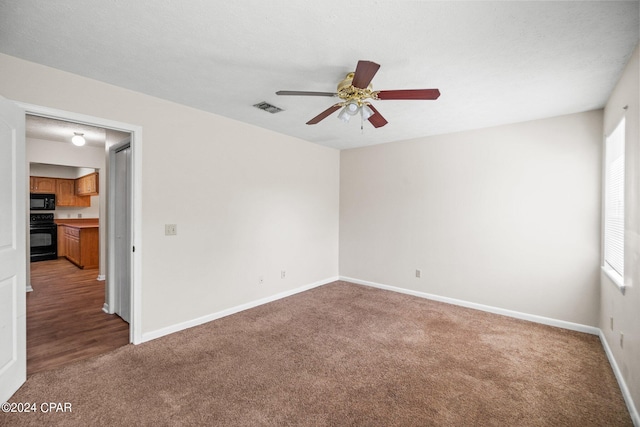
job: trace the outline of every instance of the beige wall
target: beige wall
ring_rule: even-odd
[[[599,297],[600,210],[600,178],[602,115],[600,110],[580,114],[350,150],[341,151],[340,236],[340,272],[342,276],[539,316],[592,326],[598,325]],[[415,269],[422,269],[422,278],[415,278]]]
[[[606,106],[604,114],[604,134],[608,136],[624,115],[626,124],[625,167],[625,263],[624,281],[627,288],[623,295],[606,275],[602,274],[600,327],[608,344],[637,408],[640,403],[640,188],[640,87],[639,49],[637,46],[634,54],[627,65]],[[624,334],[623,346],[620,345],[620,333]],[[636,422],[640,422],[640,418],[636,412]],[[613,317],[613,330],[609,324]],[[628,106],[626,111],[623,106]]]
[[[142,255],[142,332],[147,333],[338,276],[339,151],[323,147],[215,115],[4,55],[0,55],[0,95],[11,100],[142,126],[143,131],[142,172],[142,225],[139,250]],[[177,224],[178,236],[165,237],[163,226],[168,223]],[[287,270],[286,279],[279,278],[282,269]],[[258,285],[258,276],[264,276],[264,284]]]

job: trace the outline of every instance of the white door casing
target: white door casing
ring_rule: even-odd
[[[141,234],[142,224],[142,198],[134,195],[141,195],[142,185],[142,127],[130,124],[68,111],[19,102],[16,102],[18,106],[24,109],[24,113],[83,124],[130,133],[131,161],[131,216],[131,244],[136,248],[135,253],[131,253],[131,279],[130,342],[134,344],[145,342],[142,331],[142,252]],[[108,290],[107,300],[103,309],[108,313],[113,313],[114,301],[113,279],[114,275],[113,265],[115,241],[111,219],[108,220],[107,230],[111,230],[106,237],[107,243],[106,278]],[[110,176],[108,187],[112,184]],[[106,204],[111,205],[111,199]],[[109,176],[111,171],[106,171]],[[107,215],[111,215],[111,210]]]
[[[26,240],[27,194],[25,144],[25,112],[12,102],[0,97],[0,403],[7,401],[26,380]]]

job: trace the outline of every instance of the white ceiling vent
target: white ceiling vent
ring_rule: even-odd
[[[261,102],[257,104],[252,105],[255,107],[273,114],[280,112],[285,110],[280,108],[266,102]]]

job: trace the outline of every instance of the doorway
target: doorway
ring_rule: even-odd
[[[133,196],[141,178],[135,173],[142,169],[134,164],[140,161],[139,146],[141,142],[141,128],[123,123],[30,105],[19,104],[28,114],[85,125],[102,127],[108,131],[124,132],[128,135],[126,157],[116,162],[108,162],[113,146],[118,146],[122,141],[112,141],[104,147],[102,152],[106,160],[104,209],[101,208],[101,227],[105,230],[101,237],[104,254],[101,258],[102,270],[96,279],[106,280],[102,293],[103,304],[102,311],[110,314],[116,313],[129,323],[127,343],[138,343],[142,341],[139,318],[141,299],[139,295],[140,271],[140,257],[133,254],[132,250],[136,232],[140,225],[140,204],[134,202]],[[115,229],[110,222],[110,215],[114,215],[110,204],[112,198],[119,201],[126,200],[126,204],[118,203],[118,216],[124,218],[125,230]],[[120,175],[115,166],[122,167],[122,162],[127,175],[124,180],[118,180],[119,189],[112,185],[111,178]],[[128,303],[128,310],[121,310],[116,303],[110,301],[110,295],[119,295],[119,301],[123,301],[120,305]],[[127,251],[124,246],[119,247],[116,243],[118,233],[126,233]],[[30,283],[30,272],[27,268],[28,286]],[[123,283],[127,285],[126,289],[116,287]],[[119,196],[120,191],[124,192],[124,196]],[[111,273],[116,272],[118,279]]]

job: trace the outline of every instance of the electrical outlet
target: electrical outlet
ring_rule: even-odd
[[[264,284],[264,280],[263,276],[259,276],[258,281],[258,282],[260,285]]]
[[[416,269],[415,272],[415,277],[417,278],[421,278],[421,271],[420,269]]]
[[[168,236],[173,235],[177,235],[177,225],[175,224],[165,224],[165,235]]]
[[[286,272],[285,270],[281,270],[281,279],[285,279],[286,277]]]
[[[613,332],[614,326],[614,318],[612,317],[610,317],[610,328]]]
[[[623,348],[624,339],[624,335],[621,331],[620,333],[620,347]]]

